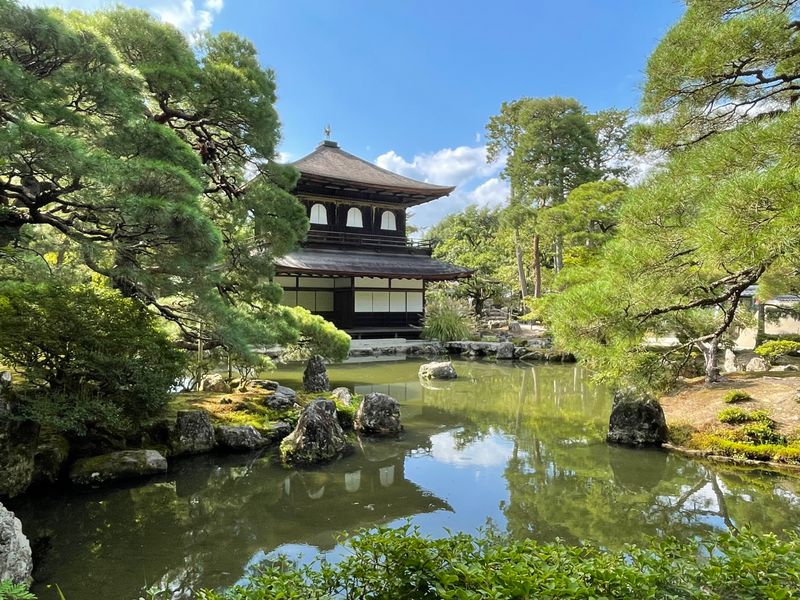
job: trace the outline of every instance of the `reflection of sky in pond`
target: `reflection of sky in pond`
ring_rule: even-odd
[[[458,446],[456,434],[464,430],[460,428],[456,430],[432,435],[430,439],[432,447],[431,454],[436,461],[458,467],[491,467],[504,466],[513,449],[513,442],[509,439],[496,433],[491,429],[485,437],[462,446]]]
[[[610,402],[608,390],[591,386],[579,366],[501,365],[490,362],[456,362],[459,379],[439,384],[422,383],[417,376],[418,360],[335,366],[328,369],[333,386],[345,385],[362,394],[378,390],[399,400],[405,431],[398,440],[359,440],[353,454],[317,469],[291,470],[279,466],[273,450],[260,455],[210,455],[171,461],[169,474],[132,485],[80,493],[66,491],[22,499],[9,507],[20,515],[26,532],[38,548],[36,591],[42,600],[58,600],[44,584],[59,583],[69,600],[140,597],[147,583],[170,590],[171,598],[188,598],[200,587],[222,588],[239,581],[259,563],[282,553],[306,563],[321,555],[334,560],[348,551],[338,544],[338,533],[410,521],[428,535],[443,536],[447,530],[474,532],[490,523],[516,537],[596,543],[609,548],[647,541],[648,536],[694,537],[748,524],[758,531],[779,531],[800,524],[800,479],[785,474],[691,460],[674,454],[607,446],[604,442]],[[284,384],[299,388],[301,371],[293,367],[269,375]]]

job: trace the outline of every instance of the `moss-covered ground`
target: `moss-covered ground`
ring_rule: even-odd
[[[661,399],[669,429],[670,443],[675,446],[712,455],[741,459],[800,465],[800,376],[795,372],[762,374],[740,373],[728,376],[720,384],[706,385],[700,380],[687,381],[672,394]],[[729,402],[732,397],[739,398],[736,402]]]

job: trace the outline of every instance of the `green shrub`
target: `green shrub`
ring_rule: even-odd
[[[735,441],[741,441],[758,445],[765,444],[782,445],[786,445],[786,437],[774,431],[774,423],[770,421],[769,422],[759,421],[745,425],[732,434]]]
[[[755,349],[755,353],[770,362],[788,354],[800,352],[800,342],[789,340],[771,340],[763,343]]]
[[[732,424],[737,424],[753,422],[760,422],[773,423],[769,417],[767,412],[762,410],[758,410],[750,412],[735,407],[731,407],[722,410],[718,415],[718,420],[723,423]]]
[[[630,547],[613,553],[591,545],[571,546],[561,541],[544,544],[531,540],[513,541],[491,534],[480,537],[462,534],[434,540],[421,536],[417,530],[406,526],[395,529],[379,528],[347,540],[348,551],[340,562],[333,564],[324,562],[298,566],[285,560],[271,561],[250,579],[249,583],[224,592],[204,591],[198,595],[201,600],[247,600],[328,598],[391,599],[443,599],[498,598],[516,599],[537,598],[613,598],[621,600],[684,598],[792,598],[800,583],[800,538],[795,531],[785,532],[783,539],[773,534],[755,534],[745,530],[737,534],[723,533],[702,541],[654,540],[650,547]]]
[[[165,333],[158,328],[154,317],[138,303],[123,297],[115,290],[87,285],[77,286],[55,283],[36,285],[5,281],[0,286],[0,361],[20,371],[29,385],[18,393],[20,413],[65,431],[81,432],[89,426],[117,429],[145,420],[163,410],[169,399],[170,389],[184,372],[185,354],[174,347]]]
[[[441,295],[430,297],[426,307],[422,335],[426,339],[431,339],[443,342],[463,340],[468,339],[473,336],[477,328],[476,320],[471,308],[464,300],[449,297]]]
[[[284,357],[293,360],[305,360],[315,354],[319,354],[325,358],[334,361],[341,361],[347,358],[351,342],[351,336],[320,316],[312,313],[303,307],[280,307],[283,318],[288,318],[300,331],[300,338],[296,344],[287,344],[284,351]]]
[[[728,391],[723,397],[723,401],[726,403],[737,403],[741,402],[752,401],[753,399],[750,394],[743,390],[736,389]]]
[[[748,412],[738,408],[731,407],[722,410],[718,415],[718,420],[723,423],[732,424],[744,423],[750,421],[750,417]]]

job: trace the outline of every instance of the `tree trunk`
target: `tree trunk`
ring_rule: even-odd
[[[525,275],[522,249],[520,245],[519,234],[519,229],[515,228],[514,234],[515,238],[515,252],[521,293],[523,301],[528,294],[527,283]]]
[[[705,361],[705,383],[716,383],[720,381],[720,369],[718,363],[719,339],[718,337],[714,337],[706,344],[701,345],[701,347]]]
[[[557,275],[561,270],[563,266],[563,242],[562,237],[558,236],[555,241],[554,246],[554,271]]]
[[[763,303],[759,303],[757,306],[757,326],[756,347],[764,341],[765,331],[765,307]]]
[[[534,278],[535,276],[534,293],[534,297],[539,299],[542,295],[541,267],[540,240],[538,233],[534,235],[533,242]]]

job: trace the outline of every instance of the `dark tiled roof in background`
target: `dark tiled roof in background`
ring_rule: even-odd
[[[425,255],[395,254],[364,251],[324,249],[301,249],[275,260],[277,273],[312,273],[322,275],[410,278],[430,280],[449,280],[472,275],[470,270],[437,260]]]
[[[340,149],[335,142],[324,141],[310,154],[292,163],[302,174],[338,180],[344,182],[351,182],[364,184],[372,187],[393,190],[415,191],[428,195],[444,196],[456,189],[450,186],[440,186],[418,181],[386,170]]]

